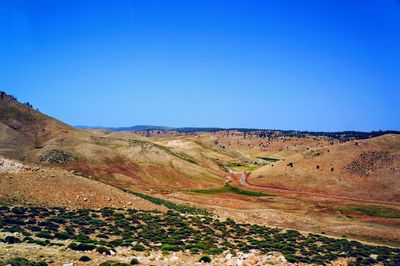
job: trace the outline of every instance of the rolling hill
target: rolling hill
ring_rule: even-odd
[[[327,133],[271,130],[217,129],[168,129],[140,126],[137,131],[113,130],[102,128],[76,128],[44,114],[6,94],[0,94],[0,212],[6,225],[5,230],[0,232],[0,245],[14,245],[13,241],[23,241],[11,247],[13,254],[31,254],[34,247],[31,242],[47,246],[42,250],[47,258],[51,252],[62,253],[71,260],[78,261],[75,249],[92,248],[91,255],[97,262],[106,260],[99,250],[115,247],[119,260],[124,261],[124,255],[133,253],[122,248],[130,247],[137,252],[154,252],[187,251],[176,254],[181,256],[192,250],[183,260],[194,262],[193,255],[201,251],[222,262],[231,261],[224,256],[229,247],[248,253],[250,246],[259,250],[252,255],[259,260],[267,261],[272,258],[279,263],[304,262],[327,263],[333,261],[344,265],[356,258],[362,262],[375,261],[397,262],[396,249],[367,246],[355,241],[349,241],[343,236],[396,246],[400,246],[400,186],[400,135],[395,132],[347,132]],[[51,245],[57,245],[51,239],[61,234],[52,233],[48,226],[59,220],[56,216],[47,221],[41,211],[63,216],[62,220],[71,225],[90,224],[88,239],[79,234],[62,233],[74,240],[64,239],[59,250],[54,251]],[[101,238],[110,236],[97,233],[99,224],[110,224],[107,233],[113,235],[109,242]],[[270,239],[260,241],[257,231],[274,232]],[[35,221],[17,219],[27,216],[45,220],[38,223],[39,227],[31,226]],[[181,240],[183,235],[190,236],[186,241],[193,243],[201,234],[201,244],[184,244]],[[18,230],[34,235],[34,239],[20,239]],[[337,245],[332,249],[320,249],[320,241]],[[259,253],[260,249],[265,252],[273,247],[277,253],[268,256]],[[161,233],[159,223],[170,226],[170,231]],[[235,231],[236,237],[226,242],[226,234]],[[133,231],[142,243],[137,243],[129,237]],[[150,261],[145,254],[140,253],[140,261]],[[314,253],[302,249],[303,241]],[[190,231],[202,225],[202,232]],[[324,234],[334,235],[337,239],[321,236]],[[370,257],[376,253],[383,253],[382,257]],[[10,208],[1,204],[23,206]],[[86,231],[85,227],[77,227],[80,232]],[[121,217],[129,217],[130,225]],[[50,237],[46,243],[40,237]],[[39,260],[39,256],[25,255]],[[173,235],[181,229],[179,237]],[[295,256],[289,250],[297,250]],[[145,242],[150,237],[154,242]],[[343,258],[344,253],[352,258]],[[239,253],[238,259],[245,256]]]
[[[212,159],[196,154],[196,160],[178,148],[168,147],[142,138],[134,134],[116,133],[110,134],[106,131],[98,130],[85,130],[75,128],[43,114],[19,102],[5,94],[0,100],[0,153],[8,158],[15,159],[30,163],[37,163],[45,165],[50,165],[75,172],[83,176],[89,177],[110,184],[122,187],[149,188],[163,189],[168,188],[197,188],[217,186],[223,184],[221,177],[222,171]]]
[[[330,195],[345,196],[371,200],[393,202],[400,203],[400,185],[398,181],[400,177],[400,135],[389,134],[383,136],[362,140],[357,140],[334,144],[325,143],[316,147],[309,148],[302,146],[288,154],[285,159],[259,168],[252,172],[247,182],[256,185],[302,191],[315,192]]]

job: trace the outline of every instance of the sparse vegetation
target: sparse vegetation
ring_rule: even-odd
[[[73,242],[68,245],[69,249],[80,251],[95,250],[102,253],[110,251],[119,246],[129,247],[133,250],[137,250],[140,245],[140,251],[149,250],[159,250],[166,252],[187,250],[195,254],[207,254],[199,259],[204,262],[211,262],[210,255],[219,254],[225,250],[247,252],[252,249],[256,249],[264,253],[275,251],[281,252],[289,262],[304,262],[318,264],[325,264],[339,257],[352,258],[361,265],[382,263],[386,265],[396,265],[400,263],[400,249],[381,246],[372,246],[345,239],[335,239],[315,234],[304,235],[295,230],[286,230],[251,224],[237,223],[230,219],[223,221],[207,216],[199,214],[184,214],[173,211],[165,213],[146,211],[114,209],[114,208],[74,210],[38,208],[30,207],[22,214],[17,214],[6,208],[0,208],[0,226],[2,233],[8,233],[15,224],[16,220],[20,219],[24,221],[33,220],[40,231],[51,230],[54,219],[61,218],[63,222],[59,224],[60,228],[68,232]],[[24,239],[20,243],[31,243],[35,238],[32,225],[26,223],[20,225],[21,229],[29,233],[34,237]],[[100,265],[128,265],[128,264],[112,261],[107,261]],[[96,237],[101,233],[109,235],[111,240]],[[48,245],[55,244],[53,239],[46,239]],[[376,260],[370,254],[377,254]],[[47,265],[45,264],[31,264],[22,265]],[[15,245],[19,242],[10,241]]]
[[[251,191],[242,189],[235,187],[233,187],[228,184],[225,185],[229,187],[229,190],[237,194],[242,194],[242,195],[258,197],[267,196],[273,196],[273,195],[260,192]]]
[[[193,164],[197,164],[197,162],[191,157],[185,153],[183,152],[173,152],[174,155],[184,160]]]
[[[3,266],[7,265],[16,266],[45,266],[49,265],[45,262],[43,261],[32,261],[22,257],[14,257],[16,258],[12,258],[6,261],[0,261],[0,265]]]
[[[342,213],[351,215],[352,214],[360,214],[370,216],[379,217],[390,218],[399,219],[400,217],[400,210],[392,208],[377,206],[344,206],[342,207],[338,207],[337,209]]]
[[[251,163],[244,164],[232,162],[231,162],[226,165],[226,166],[235,170],[242,171],[248,171],[250,172],[258,168],[259,166],[255,164]]]
[[[162,205],[172,210],[179,211],[177,212],[184,213],[195,214],[210,215],[210,213],[203,209],[198,208],[189,206],[187,205],[173,203],[173,202],[147,195],[138,192],[134,192],[129,190],[123,190],[129,193],[147,200],[153,203],[158,205]]]
[[[264,193],[247,190],[246,190],[231,186],[229,183],[227,183],[223,186],[225,187],[215,189],[201,190],[191,190],[191,192],[203,194],[212,194],[225,193],[229,192],[242,195],[258,197],[268,196],[272,196],[274,195]]]

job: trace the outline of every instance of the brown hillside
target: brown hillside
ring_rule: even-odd
[[[16,203],[20,204],[23,203],[50,206],[63,206],[73,208],[90,208],[119,207],[140,209],[147,210],[166,210],[164,208],[105,184],[75,175],[64,170],[45,167],[38,165],[32,165],[0,157],[0,200],[3,202]]]
[[[85,176],[110,184],[122,187],[167,188],[202,188],[222,185],[224,181],[220,178],[222,171],[217,167],[209,168],[210,160],[203,158],[197,161],[183,151],[171,149],[165,146],[146,140],[142,137],[123,133],[108,134],[109,132],[82,130],[77,129],[41,113],[19,102],[5,94],[0,100],[0,154],[10,158],[21,160],[26,162],[50,165],[73,171]]]
[[[383,136],[364,140],[352,141],[342,143],[330,144],[296,152],[288,156],[283,160],[276,162],[274,166],[266,165],[252,172],[249,180],[250,184],[296,190],[314,192],[384,201],[400,202],[400,185],[398,181],[400,177],[400,135],[385,135]]]

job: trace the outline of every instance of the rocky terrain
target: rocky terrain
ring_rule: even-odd
[[[39,162],[47,162],[53,164],[64,164],[74,162],[78,159],[71,154],[60,149],[53,149],[46,152],[39,156]]]
[[[22,257],[33,257],[30,261],[41,261],[42,257],[52,258],[52,264],[59,265],[69,264],[78,265],[98,265],[102,263],[113,262],[125,263],[129,265],[133,259],[137,259],[140,265],[167,266],[205,265],[205,262],[200,262],[201,256],[195,256],[187,252],[174,252],[167,254],[160,252],[135,252],[134,254],[125,248],[121,248],[117,249],[117,253],[109,256],[102,256],[95,252],[84,252],[84,256],[88,256],[91,260],[84,263],[78,260],[82,257],[78,252],[68,251],[59,247],[51,247],[44,249],[39,249],[32,245],[5,245],[0,243],[0,247],[3,247],[0,252],[0,257],[8,257],[11,253],[15,258]],[[290,263],[279,253],[274,252],[267,255],[261,254],[255,250],[248,253],[243,253],[239,252],[234,255],[230,253],[226,253],[214,256],[208,265],[223,266],[268,266],[277,265],[281,266],[302,265],[310,265],[305,263],[298,264]],[[349,264],[347,259],[339,259],[328,264],[334,266],[345,266]],[[63,254],[60,258],[59,254]]]

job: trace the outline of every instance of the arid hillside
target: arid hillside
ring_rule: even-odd
[[[2,92],[0,99],[0,153],[13,158],[23,160],[30,160],[30,152],[35,149],[42,149],[44,144],[56,138],[67,138],[72,135],[76,130],[72,127],[48,116],[37,111],[25,104],[22,104],[12,97]]]
[[[119,189],[103,183],[78,176],[64,170],[27,164],[12,160],[0,157],[0,201],[12,204],[30,204],[42,206],[59,206],[73,208],[101,208],[105,207],[128,208],[132,208],[146,210],[166,210],[164,208],[130,194],[124,192]]]
[[[322,143],[317,146],[298,146],[299,148],[287,153],[283,159],[259,168],[252,172],[247,181],[253,185],[287,189],[299,191],[313,192],[330,195],[344,196],[386,202],[400,202],[400,135],[385,135],[379,137],[363,140],[355,140],[337,144]]]
[[[213,158],[209,158],[199,153],[189,152],[191,156],[179,147],[169,147],[134,134],[118,133],[113,133],[105,131],[79,130],[41,113],[3,93],[0,102],[0,154],[8,158],[31,163],[53,166],[75,172],[79,175],[87,177],[120,187],[143,188],[197,188],[218,186],[224,183],[222,178],[223,172]]]

